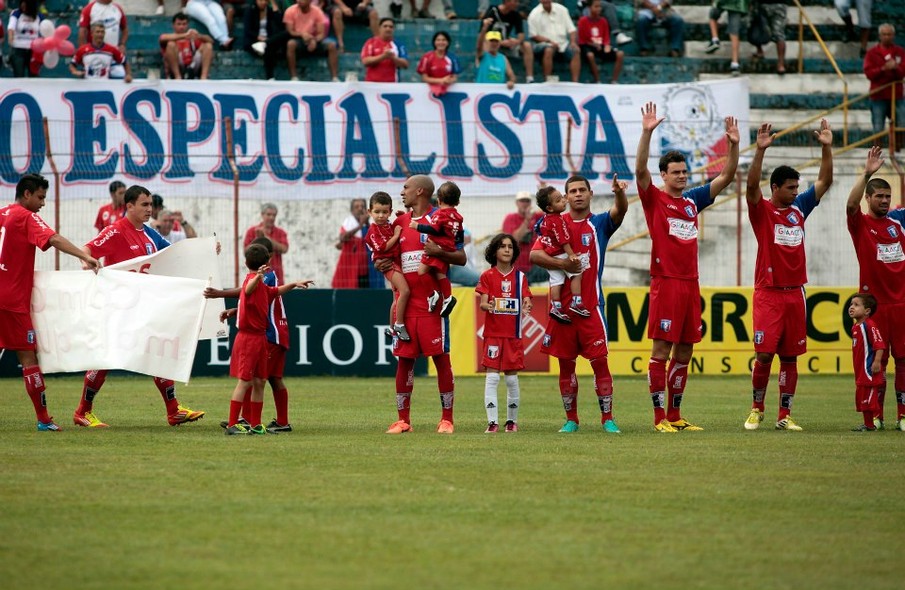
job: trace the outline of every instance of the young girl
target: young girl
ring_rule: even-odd
[[[883,384],[885,377],[882,371],[882,362],[883,352],[886,346],[879,331],[871,317],[877,309],[876,299],[872,295],[860,293],[852,297],[848,312],[855,323],[852,328],[853,348],[853,359],[856,387],[855,402],[857,411],[863,414],[863,423],[851,429],[857,432],[876,431],[877,427],[874,422],[874,418],[879,412],[878,390]]]
[[[399,250],[398,246],[402,227],[393,225],[388,221],[392,211],[392,199],[388,193],[379,190],[370,197],[369,211],[373,223],[369,227],[365,240],[372,251],[372,260],[389,259],[393,261],[393,267],[383,274],[399,295],[390,313],[391,332],[403,341],[410,341],[410,337],[403,322],[410,291],[399,264]]]
[[[520,248],[511,234],[497,234],[485,249],[485,258],[492,267],[483,273],[475,290],[481,297],[480,309],[487,313],[483,329],[484,349],[482,363],[486,370],[485,387],[485,404],[488,421],[486,433],[495,433],[499,431],[498,418],[497,392],[501,370],[505,375],[507,390],[507,419],[505,425],[505,432],[516,432],[520,394],[517,371],[524,369],[524,355],[522,337],[522,316],[530,312],[532,305],[531,295],[525,274],[513,268],[513,260],[518,258]]]
[[[451,182],[445,182],[436,191],[440,207],[430,215],[430,224],[419,224],[413,220],[410,224],[410,228],[427,235],[444,251],[454,252],[459,244],[463,242],[463,219],[456,208],[460,201],[461,193],[457,185]],[[448,317],[456,303],[456,299],[451,295],[451,285],[447,276],[449,264],[437,258],[424,254],[418,269],[418,275],[423,277],[429,273],[434,275],[440,287],[440,292],[434,291],[428,298],[428,310],[433,312],[438,302],[442,301],[440,317]]]

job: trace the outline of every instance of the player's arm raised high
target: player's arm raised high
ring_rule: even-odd
[[[866,189],[866,186],[872,175],[878,171],[883,164],[882,149],[878,146],[874,146],[870,148],[865,164],[863,175],[857,178],[849,195],[846,206],[846,212],[849,216],[857,214],[861,211],[860,202]]]
[[[757,133],[755,154],[750,165],[746,185],[746,198],[749,205],[755,205],[760,202],[763,197],[760,186],[763,162],[766,149],[772,144],[776,136],[772,131],[772,125],[769,123],[763,123],[758,129]]]
[[[739,156],[739,145],[740,137],[738,127],[738,120],[734,117],[725,117],[725,133],[729,148],[724,168],[718,176],[711,181],[710,190],[710,197],[712,201],[732,182],[735,176],[737,168]]]

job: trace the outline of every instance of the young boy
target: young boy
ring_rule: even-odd
[[[308,288],[312,281],[293,282],[277,287],[262,284],[264,276],[271,270],[267,263],[271,256],[265,247],[259,244],[252,244],[245,251],[246,266],[250,271],[244,281],[240,292],[237,319],[238,333],[233,345],[230,363],[230,374],[238,380],[231,399],[226,435],[251,434],[265,434],[268,430],[260,423],[263,403],[263,384],[268,372],[268,350],[266,336],[268,307],[274,299],[296,288]],[[246,419],[252,428],[239,424],[239,416],[248,387],[252,388],[250,414]]]
[[[597,61],[604,63],[610,62],[614,64],[611,79],[611,84],[616,84],[620,75],[625,54],[611,45],[610,29],[607,21],[602,16],[602,5],[601,0],[591,0],[589,8],[589,14],[580,18],[577,25],[579,47],[583,58],[588,62],[591,73],[595,83],[600,83],[600,75]]]
[[[505,424],[505,433],[517,432],[517,425],[520,394],[518,371],[524,369],[524,354],[522,338],[522,316],[530,312],[532,301],[526,274],[513,268],[513,260],[518,258],[519,248],[514,237],[509,234],[502,233],[495,236],[485,250],[485,259],[492,267],[483,273],[475,290],[481,296],[480,309],[487,313],[483,329],[484,350],[482,364],[486,368],[485,387],[485,407],[489,424],[484,433],[495,433],[499,431],[498,418],[497,388],[500,381],[500,372],[504,372],[507,389],[507,420]]]
[[[554,188],[547,186],[537,190],[536,201],[539,207],[546,213],[537,224],[537,232],[545,253],[557,258],[574,260],[578,259],[569,243],[570,233],[562,214],[565,210],[567,202],[563,194]],[[551,307],[549,314],[554,320],[564,324],[571,323],[571,319],[561,308],[561,291],[567,274],[570,278],[570,288],[572,295],[570,310],[580,317],[590,317],[590,312],[583,306],[581,294],[581,272],[572,274],[559,270],[549,269],[549,276]]]
[[[853,348],[853,361],[856,387],[855,400],[856,410],[863,414],[863,424],[856,426],[852,430],[858,432],[874,431],[878,429],[874,422],[874,418],[879,412],[879,388],[884,384],[885,378],[882,368],[883,351],[886,347],[883,338],[871,317],[877,311],[877,302],[875,296],[868,294],[860,293],[852,297],[848,312],[855,323],[852,328]]]
[[[403,321],[410,293],[408,285],[402,273],[399,261],[399,240],[402,230],[401,226],[390,224],[389,220],[392,210],[392,197],[387,193],[379,190],[371,196],[369,204],[369,212],[373,222],[369,227],[365,240],[372,252],[372,260],[388,259],[393,262],[392,268],[383,274],[398,293],[398,297],[390,312],[391,332],[401,340],[406,342],[411,340]]]
[[[458,243],[463,242],[463,219],[456,208],[460,201],[461,193],[457,185],[451,182],[446,182],[439,187],[437,194],[440,208],[430,215],[431,224],[419,224],[413,220],[409,227],[431,237],[433,242],[445,251],[455,252]],[[435,289],[428,298],[428,311],[433,312],[442,294],[441,317],[448,317],[456,303],[456,299],[451,295],[451,285],[447,275],[449,264],[438,259],[425,254],[422,259],[418,269],[418,274],[423,277],[429,273],[434,274],[440,286],[440,294]]]

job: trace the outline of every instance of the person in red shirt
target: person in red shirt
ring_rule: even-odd
[[[45,204],[46,194],[49,184],[45,177],[35,174],[26,174],[17,182],[15,203],[0,208],[0,304],[0,349],[14,351],[21,366],[26,392],[31,400],[37,417],[37,430],[42,431],[57,431],[62,430],[48,413],[45,394],[45,382],[37,356],[37,340],[30,313],[33,287],[36,248],[46,251],[51,246],[82,261],[85,265],[96,271],[99,266],[98,261],[49,227],[38,214]]]
[[[807,282],[804,223],[833,183],[832,131],[826,119],[822,119],[815,136],[822,149],[821,163],[816,183],[799,195],[799,172],[784,164],[775,168],[770,177],[771,199],[764,199],[760,186],[764,154],[775,138],[770,123],[763,123],[757,131],[756,150],[747,176],[746,193],[748,216],[758,244],[755,271],[753,319],[755,358],[752,371],[753,403],[744,428],[756,430],[764,416],[764,399],[774,355],[780,356],[779,386],[780,404],[775,429],[798,431],[803,430],[790,416],[798,378],[797,357],[807,351],[806,302],[804,286]]]
[[[69,70],[73,76],[91,80],[104,80],[117,77],[113,74],[120,70],[124,71],[124,81],[129,84],[132,80],[131,68],[126,59],[125,53],[118,47],[105,42],[106,30],[102,22],[96,22],[91,25],[91,42],[81,45],[76,51],[69,65]]]
[[[581,261],[572,249],[568,224],[562,215],[566,208],[566,198],[553,187],[548,186],[537,190],[536,197],[538,206],[547,213],[541,218],[538,227],[539,239],[546,254],[555,258]],[[568,276],[571,295],[570,310],[579,317],[589,317],[590,313],[582,304],[581,287],[582,281],[581,272],[571,273],[556,269],[548,270],[551,306],[549,316],[562,323],[571,323],[571,318],[563,312],[561,299],[563,286]]]
[[[124,199],[126,210],[125,217],[103,230],[83,247],[85,253],[98,259],[102,259],[107,266],[156,252],[170,245],[159,233],[147,224],[151,216],[152,201],[150,192],[144,187],[135,184],[125,191]],[[91,370],[86,373],[80,402],[73,416],[74,425],[94,428],[108,427],[93,412],[93,401],[105,382],[108,370]],[[172,380],[154,377],[154,382],[160,393],[166,407],[168,423],[173,426],[201,419],[205,413],[180,405],[175,393],[175,384]]]
[[[863,67],[865,75],[870,80],[870,90],[871,116],[873,132],[878,133],[884,130],[887,118],[892,118],[892,92],[895,91],[896,100],[895,104],[896,126],[901,128],[905,123],[905,101],[903,79],[905,75],[905,48],[895,45],[895,28],[890,24],[882,24],[879,28],[879,43],[867,51],[864,58]],[[892,87],[880,88],[890,83],[895,83]]]
[[[189,28],[189,17],[184,13],[180,12],[173,16],[172,22],[173,32],[161,34],[159,38],[159,43],[163,57],[165,78],[170,79],[196,78],[203,80],[208,79],[210,68],[214,55],[213,38],[207,35],[201,34],[195,29]]]
[[[455,392],[454,379],[449,356],[448,319],[440,317],[439,313],[428,311],[427,297],[436,286],[430,287],[418,276],[418,268],[424,254],[439,258],[451,264],[464,265],[466,261],[464,250],[459,247],[453,252],[445,251],[429,239],[422,241],[422,234],[409,226],[412,221],[429,221],[429,217],[435,210],[431,203],[434,187],[432,180],[426,175],[415,175],[406,180],[401,193],[403,204],[409,211],[395,220],[394,224],[402,227],[400,250],[402,272],[411,290],[411,297],[403,320],[411,338],[410,342],[394,338],[393,353],[397,357],[396,388],[397,421],[390,425],[386,434],[399,434],[411,432],[410,405],[414,384],[414,361],[421,356],[431,356],[437,370],[437,381],[442,410],[437,432],[441,434],[450,434],[454,433],[453,414]],[[387,259],[375,261],[375,267],[383,273],[392,268],[392,262]]]
[[[269,238],[273,246],[273,257],[270,264],[280,284],[284,282],[282,259],[282,255],[288,251],[289,247],[288,233],[274,224],[279,210],[274,203],[263,203],[261,207],[261,223],[248,228],[244,237],[243,247],[248,247],[255,238],[262,237]]]
[[[237,318],[238,332],[234,341],[230,361],[230,375],[238,380],[231,399],[228,422],[225,435],[252,434],[262,435],[268,433],[261,420],[263,401],[263,384],[268,375],[268,363],[269,351],[267,343],[268,313],[272,303],[278,298],[296,288],[306,289],[312,281],[293,282],[278,286],[267,285],[263,278],[271,270],[267,263],[271,256],[266,247],[260,244],[252,244],[245,251],[245,264],[250,271],[246,276],[240,291]],[[249,428],[239,423],[239,416],[249,388],[251,388]],[[221,320],[229,315],[224,311]]]
[[[454,252],[464,240],[463,219],[456,208],[460,199],[460,191],[456,183],[446,182],[436,191],[440,207],[432,213],[426,223],[411,221],[410,227],[433,238],[434,243],[447,252]],[[428,299],[428,309],[431,313],[438,302],[442,300],[441,309],[441,317],[448,317],[457,302],[451,293],[451,284],[448,276],[449,264],[446,260],[427,255],[422,257],[418,270],[419,276],[434,275],[439,286],[439,291],[433,291]],[[427,284],[435,284],[431,279]]]
[[[422,81],[429,85],[434,95],[439,96],[447,92],[449,86],[457,82],[457,77],[461,70],[458,58],[450,51],[451,43],[450,35],[444,31],[439,31],[434,34],[432,41],[433,50],[424,54],[420,60],[416,70],[421,76]]]
[[[870,178],[883,165],[881,147],[875,146],[869,150],[863,175],[858,177],[850,193],[846,208],[848,228],[860,266],[859,290],[876,298],[878,305],[873,311],[871,318],[885,338],[888,345],[882,352],[882,372],[885,376],[890,355],[895,359],[895,378],[894,385],[897,407],[897,428],[905,432],[905,209],[890,210],[892,191],[890,184],[882,178]],[[884,405],[887,386],[885,379],[878,389],[878,411],[875,417],[876,426],[883,429]],[[869,209],[863,214],[860,203],[863,196]]]
[[[111,202],[101,206],[98,211],[94,225],[95,229],[99,232],[104,228],[115,223],[125,215],[125,206],[123,201],[126,188],[125,184],[120,181],[112,181],[109,186],[109,191]]]
[[[854,321],[851,334],[853,339],[853,364],[856,388],[855,399],[856,410],[862,413],[863,423],[853,428],[853,432],[878,431],[873,419],[880,410],[879,397],[879,389],[886,382],[881,359],[886,346],[880,331],[871,318],[878,307],[877,301],[872,295],[860,293],[852,297],[848,311],[849,315]]]
[[[636,176],[638,191],[652,243],[650,269],[650,310],[648,318],[648,336],[653,342],[648,371],[649,389],[653,405],[654,427],[659,432],[669,433],[682,430],[697,431],[702,429],[681,417],[681,406],[694,345],[702,340],[702,330],[698,262],[698,216],[734,180],[739,156],[739,134],[737,120],[732,117],[725,118],[725,135],[729,148],[725,165],[719,175],[707,184],[686,190],[688,174],[685,155],[677,151],[667,151],[659,160],[660,177],[664,183],[662,190],[654,185],[648,166],[651,139],[654,131],[664,119],[657,116],[656,104],[650,101],[642,109],[642,132],[637,151]]]
[[[379,24],[379,33],[365,42],[361,52],[361,60],[366,69],[365,81],[372,82],[400,82],[399,69],[408,69],[409,63],[405,45],[394,40],[395,23],[392,18],[382,18]]]
[[[613,71],[611,76],[610,83],[614,84],[618,82],[624,59],[624,53],[611,45],[610,30],[607,20],[602,17],[602,5],[601,0],[592,0],[589,6],[590,14],[580,17],[577,26],[578,41],[580,52],[588,64],[595,83],[600,83],[600,75],[597,63],[598,59],[602,63],[613,63]]]
[[[397,294],[396,300],[390,310],[390,336],[398,336],[401,341],[411,341],[403,319],[406,314],[406,309],[410,293],[407,283],[399,265],[399,243],[402,230],[401,226],[389,223],[389,217],[392,211],[392,198],[385,192],[379,191],[370,196],[369,211],[372,220],[365,241],[372,252],[373,261],[384,259],[389,260],[393,263],[391,268],[383,274]]]
[[[531,311],[532,301],[526,275],[514,268],[513,262],[517,257],[519,248],[514,238],[507,234],[497,234],[485,249],[485,260],[492,266],[481,275],[475,291],[480,297],[480,309],[486,313],[482,334],[483,344],[483,354],[482,365],[486,370],[484,398],[488,421],[486,433],[495,433],[499,431],[497,390],[500,380],[500,372],[504,372],[507,391],[507,418],[504,429],[506,433],[517,432],[518,411],[520,403],[519,371],[524,369],[524,354],[522,336],[522,317]]]

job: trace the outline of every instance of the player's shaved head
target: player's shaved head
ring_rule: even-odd
[[[423,175],[415,175],[410,178],[409,181],[414,187],[424,191],[426,197],[429,198],[434,194],[434,184],[430,177]]]

